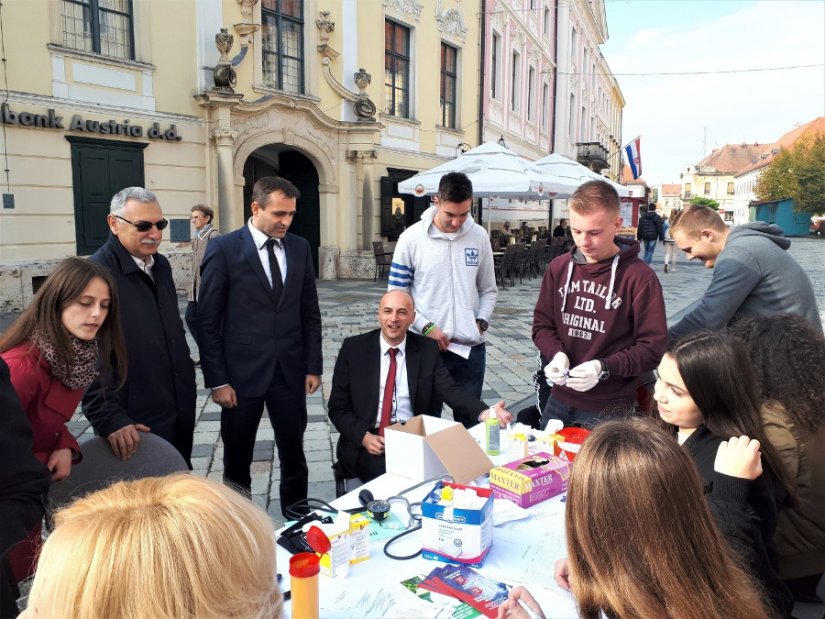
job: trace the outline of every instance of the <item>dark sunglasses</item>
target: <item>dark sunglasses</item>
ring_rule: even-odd
[[[165,219],[161,219],[160,221],[156,222],[143,221],[133,222],[118,215],[115,215],[115,217],[134,226],[138,232],[148,232],[154,226],[160,231],[164,230],[168,225],[169,222]]]

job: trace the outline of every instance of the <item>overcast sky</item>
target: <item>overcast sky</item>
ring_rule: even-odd
[[[626,102],[623,114],[623,144],[641,134],[643,177],[651,185],[661,182],[679,182],[679,174],[687,163],[697,163],[714,148],[729,143],[771,143],[796,125],[825,114],[825,0],[606,0],[609,40],[601,49],[618,81]],[[800,69],[690,75],[649,75],[664,72],[695,72],[757,69],[814,64],[819,66]],[[623,75],[630,73],[646,74],[641,76]]]

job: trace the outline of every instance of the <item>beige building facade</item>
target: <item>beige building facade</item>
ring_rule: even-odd
[[[398,194],[398,182],[454,157],[460,148],[478,137],[480,15],[473,4],[454,0],[182,0],[158,2],[153,0],[9,0],[3,3],[2,19],[6,35],[8,96],[4,98],[2,147],[10,170],[3,180],[4,206],[0,211],[0,310],[22,308],[58,261],[66,256],[91,254],[108,236],[105,217],[112,194],[126,185],[143,185],[157,194],[170,225],[164,232],[163,253],[171,258],[180,290],[189,279],[189,207],[200,202],[216,206],[218,228],[231,231],[248,218],[251,188],[261,176],[279,174],[293,181],[302,192],[292,230],[311,242],[320,278],[365,277],[373,274],[372,242],[395,238],[428,207],[428,200]]]
[[[4,84],[9,88],[3,95],[2,120],[3,206],[0,212],[0,310],[18,309],[28,303],[37,287],[62,257],[91,254],[107,237],[106,215],[111,195],[127,185],[142,185],[158,193],[166,218],[173,222],[164,236],[189,241],[189,205],[206,200],[208,176],[203,115],[193,96],[197,82],[195,28],[181,28],[179,24],[194,22],[195,4],[119,0],[93,3],[95,11],[77,1],[45,1],[9,0],[3,3],[2,19],[5,38]]]
[[[416,2],[412,0],[357,1],[223,0],[220,21],[235,38],[227,54],[237,75],[232,91],[208,89],[198,99],[206,115],[209,140],[208,165],[217,171],[208,190],[219,208],[221,228],[238,228],[248,215],[250,190],[257,177],[276,173],[292,180],[303,193],[292,230],[306,238],[316,252],[318,276],[325,279],[371,276],[374,268],[372,242],[395,238],[427,208],[429,200],[398,194],[397,184],[405,179],[454,157],[461,144],[477,134],[479,15],[457,1]]]

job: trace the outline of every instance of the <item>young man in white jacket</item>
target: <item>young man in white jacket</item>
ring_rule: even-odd
[[[414,300],[417,312],[413,330],[437,341],[445,365],[456,382],[468,393],[480,400],[486,365],[485,334],[496,303],[497,293],[491,243],[484,228],[474,223],[470,215],[473,193],[471,180],[462,173],[448,173],[440,179],[438,194],[432,206],[422,214],[421,220],[403,232],[396,245],[388,280],[388,289],[400,289],[409,292]],[[475,424],[477,419],[456,418],[467,427]]]

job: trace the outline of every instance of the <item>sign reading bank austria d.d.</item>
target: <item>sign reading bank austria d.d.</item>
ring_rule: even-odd
[[[48,109],[46,114],[13,111],[7,103],[2,103],[0,114],[0,118],[4,124],[28,127],[74,131],[104,135],[124,136],[140,138],[147,137],[154,140],[181,141],[182,137],[178,133],[173,123],[164,131],[156,121],[147,129],[139,125],[131,124],[129,118],[120,123],[114,120],[104,121],[85,120],[81,115],[75,114],[67,124],[64,118],[56,114],[54,109]]]

